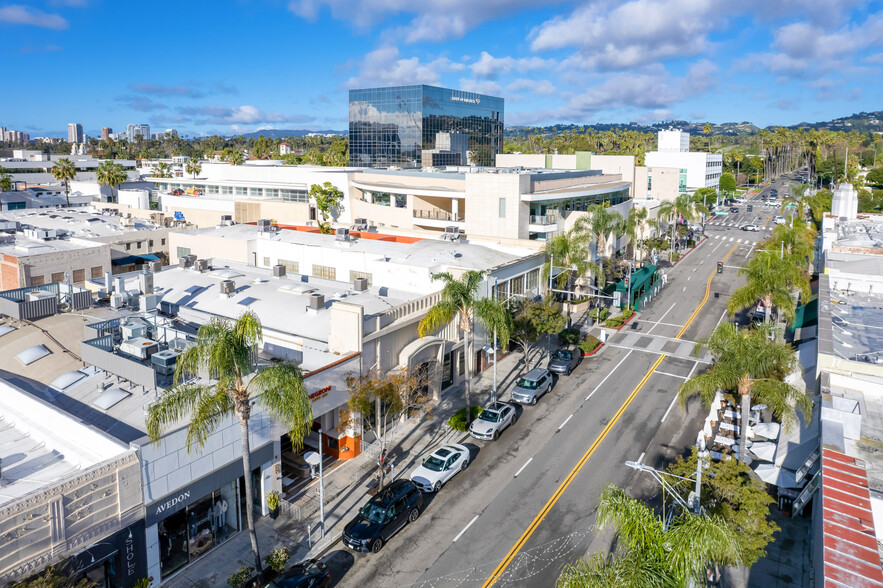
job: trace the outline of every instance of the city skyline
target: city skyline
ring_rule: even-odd
[[[65,137],[68,122],[80,122],[86,136],[100,136],[102,128],[144,123],[155,129],[177,128],[182,135],[247,133],[267,128],[346,130],[348,90],[356,88],[423,83],[499,96],[507,101],[506,125],[654,122],[675,119],[721,123],[746,120],[761,126],[819,121],[879,109],[881,90],[877,79],[883,60],[883,12],[877,3],[845,0],[823,4],[813,1],[749,3],[723,8],[707,0],[635,0],[623,4],[608,2],[531,4],[518,0],[499,0],[476,6],[457,0],[420,3],[331,0],[253,3],[221,2],[209,13],[197,6],[154,3],[147,11],[96,0],[48,0],[30,5],[0,5],[1,46],[20,84],[40,89],[26,101],[9,93],[0,100],[1,124],[40,136]],[[148,59],[134,60],[128,51],[109,50],[115,23],[149,21],[162,15],[163,32],[144,36],[142,43],[158,42]],[[186,46],[201,46],[206,52],[182,51]],[[94,68],[72,66],[89,62]]]

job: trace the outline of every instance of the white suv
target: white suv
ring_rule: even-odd
[[[784,225],[785,223],[785,218],[782,216],[778,215],[773,218],[773,220],[775,224]]]

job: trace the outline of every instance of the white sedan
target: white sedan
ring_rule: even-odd
[[[441,447],[432,452],[410,476],[410,480],[422,490],[428,492],[436,492],[457,473],[467,468],[470,460],[470,454],[468,448],[459,444],[449,444]]]

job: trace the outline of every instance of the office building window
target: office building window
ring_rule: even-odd
[[[65,280],[65,276],[64,272],[56,272],[51,274],[51,282],[64,282]]]
[[[327,279],[332,280],[336,280],[336,268],[328,266],[313,264],[312,267],[312,276],[314,277]]]
[[[351,282],[360,277],[366,278],[367,282],[369,286],[373,285],[373,275],[370,273],[358,271],[350,270],[349,274],[350,278],[349,278]]]
[[[80,284],[85,282],[85,269],[77,269],[73,271],[73,284]]]
[[[96,267],[92,267],[90,272],[91,278],[101,278],[103,274],[102,267],[100,266],[94,266]]]
[[[43,285],[44,283],[44,278],[43,274],[38,276],[31,276],[30,280],[31,284],[30,285],[34,286]]]
[[[221,189],[221,194],[226,195],[232,195],[233,193],[233,188],[230,186],[222,186]]]
[[[287,274],[299,274],[299,262],[283,259],[278,259],[277,261],[279,265],[285,266]]]
[[[247,188],[245,187],[238,186],[236,187],[235,188],[235,195],[238,196],[247,196]]]
[[[162,239],[161,240],[161,245],[164,246],[166,245],[166,239],[164,238]]]
[[[498,214],[499,218],[506,218],[506,198],[498,198]]]
[[[264,256],[263,259],[263,263],[264,267],[269,267],[270,265],[270,257],[266,256]]]
[[[148,248],[151,249],[154,247],[154,241],[152,240],[148,240]]]
[[[190,248],[182,247],[178,247],[177,250],[177,257],[179,258],[187,256],[191,254],[191,252]]]
[[[264,193],[265,197],[270,198],[277,198],[278,196],[278,189],[272,188],[265,188]]]

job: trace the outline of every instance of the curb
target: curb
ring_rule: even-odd
[[[342,530],[332,535],[330,539],[323,545],[318,543],[308,550],[305,559],[320,558],[326,554],[334,546],[342,540]]]
[[[631,321],[638,313],[637,311],[633,311],[632,315],[627,318],[616,330],[619,331]]]
[[[701,243],[708,239],[705,235],[701,240],[695,243],[693,247],[680,256],[678,260],[673,263],[672,267],[675,266],[690,253],[696,249]]]

